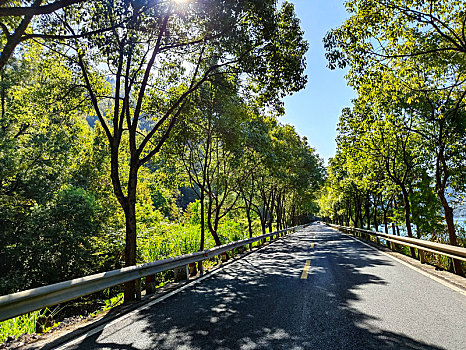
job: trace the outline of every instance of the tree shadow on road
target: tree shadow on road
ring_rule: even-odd
[[[314,238],[309,235],[309,240],[291,236],[237,262],[226,267],[215,275],[192,288],[138,313],[128,327],[115,331],[111,337],[108,331],[103,331],[88,338],[75,348],[80,349],[395,349],[441,349],[401,334],[381,329],[373,325],[377,318],[354,308],[360,297],[357,291],[367,285],[386,286],[387,282],[372,274],[366,272],[368,267],[388,266],[393,264],[378,253],[350,250],[351,239],[329,231]],[[307,279],[300,279],[304,264],[310,258],[312,267]],[[318,248],[311,255],[307,243],[316,242]],[[114,342],[115,332],[121,332],[118,337],[123,345]]]

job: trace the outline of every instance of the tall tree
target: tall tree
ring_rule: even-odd
[[[66,44],[72,48],[64,54],[69,63],[79,70],[81,78],[93,107],[93,112],[98,118],[105,132],[111,160],[111,175],[114,192],[125,214],[126,224],[125,263],[129,266],[136,264],[136,213],[135,209],[139,170],[155,155],[159,152],[189,101],[192,94],[207,81],[216,75],[243,74],[243,84],[252,88],[255,94],[263,97],[263,103],[280,107],[280,99],[287,93],[299,90],[305,84],[303,55],[308,48],[291,4],[286,2],[278,9],[275,1],[250,1],[238,2],[212,1],[177,2],[171,1],[116,1],[86,2],[82,7],[83,15],[78,15],[74,9],[64,8],[64,15],[57,18],[61,34],[73,38]],[[123,179],[120,167],[122,144],[128,141],[128,175]],[[134,283],[126,283],[125,288],[125,301],[133,300],[135,296]]]
[[[449,178],[451,173],[456,173],[461,166],[454,161],[461,152],[456,145],[464,142],[464,127],[460,116],[464,113],[465,85],[464,75],[466,47],[465,27],[466,19],[464,2],[447,0],[437,1],[409,1],[351,0],[346,3],[347,10],[352,14],[340,27],[329,32],[324,40],[330,68],[350,66],[349,82],[363,98],[381,104],[390,99],[393,107],[409,117],[405,127],[409,132],[418,134],[432,157],[434,168],[436,192],[443,206],[450,244],[456,245],[456,236],[452,209],[445,194],[448,188],[453,188],[455,181]],[[453,265],[456,272],[462,274],[460,261],[454,260]]]

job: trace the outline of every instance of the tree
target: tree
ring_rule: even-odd
[[[445,60],[454,61],[464,66],[464,56],[466,52],[466,39],[465,35],[466,15],[464,2],[453,0],[430,1],[416,0],[412,1],[404,0],[389,1],[385,0],[350,0],[345,3],[346,10],[352,14],[339,28],[331,30],[323,40],[327,51],[326,56],[329,61],[329,67],[333,69],[337,67],[342,68],[349,65],[356,70],[365,66],[369,60],[391,65],[408,61],[413,59],[430,60],[436,60],[440,57]],[[455,70],[455,74],[461,74],[461,69],[458,65]]]
[[[448,187],[458,186],[453,179],[449,180],[450,173],[456,173],[461,166],[453,160],[459,158],[453,154],[462,154],[456,145],[464,142],[464,128],[462,124],[462,117],[465,93],[464,66],[466,49],[465,32],[465,3],[457,1],[407,1],[351,0],[346,3],[347,9],[353,14],[342,26],[329,32],[324,39],[330,68],[350,66],[349,83],[358,90],[360,96],[379,105],[389,100],[394,109],[409,117],[402,120],[407,131],[418,135],[420,141],[424,143],[424,150],[429,150],[432,164],[434,168],[436,192],[443,206],[450,244],[456,245],[456,235],[453,220],[453,213],[445,192]],[[459,261],[453,260],[454,270],[461,275],[462,271]]]
[[[303,56],[307,47],[291,4],[285,2],[278,10],[275,1],[251,1],[241,2],[219,1],[194,2],[185,4],[157,1],[119,1],[87,2],[83,4],[81,10],[84,15],[78,16],[73,8],[64,8],[65,15],[56,18],[59,24],[57,33],[72,38],[65,43],[72,48],[64,56],[68,63],[78,70],[95,114],[105,132],[111,160],[111,175],[114,192],[125,214],[126,222],[125,262],[129,266],[136,264],[136,196],[139,170],[160,150],[178,121],[183,110],[188,106],[191,95],[208,80],[215,76],[244,73],[242,83],[251,87],[256,95],[262,97],[264,105],[270,104],[279,107],[281,98],[286,93],[299,90],[305,84]],[[128,173],[126,179],[121,175],[122,144],[124,140],[128,142]],[[133,300],[135,295],[134,283],[126,283],[125,288],[125,301]]]
[[[19,6],[8,6],[12,3],[7,0],[2,0],[0,3],[0,26],[1,30],[0,41],[1,48],[0,53],[0,72],[4,69],[9,60],[13,54],[16,47],[24,41],[40,37],[47,37],[47,34],[40,33],[30,33],[31,27],[37,26],[40,20],[44,20],[46,15],[57,12],[65,8],[82,2],[86,0],[56,0],[55,2],[44,4],[44,0],[20,1],[15,1],[14,4]],[[57,38],[57,35],[49,34],[52,37]]]
[[[37,47],[19,60],[12,60],[2,72],[2,112],[0,122],[0,237],[2,244],[0,249],[1,273],[0,287],[2,294],[16,291],[23,288],[34,287],[67,279],[95,271],[95,263],[92,253],[91,240],[97,236],[102,222],[98,214],[99,206],[93,193],[77,184],[77,175],[80,171],[81,161],[92,141],[92,133],[83,115],[82,104],[84,98],[82,91],[76,90],[71,71],[60,62],[55,55],[50,53],[38,59],[40,51]]]
[[[172,157],[180,160],[192,186],[200,202],[201,243],[200,250],[204,249],[205,222],[216,244],[221,246],[221,241],[217,231],[220,220],[228,214],[234,207],[238,199],[237,190],[241,185],[239,172],[240,164],[239,156],[245,144],[242,136],[246,114],[246,108],[244,102],[238,97],[237,84],[236,80],[226,81],[220,76],[202,86],[192,97],[193,108],[183,114],[183,121],[174,132],[170,146],[165,152],[172,153]],[[207,202],[207,212],[205,207]]]

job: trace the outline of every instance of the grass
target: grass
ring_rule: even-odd
[[[200,224],[186,224],[161,222],[151,228],[147,228],[141,231],[138,237],[138,255],[139,263],[144,263],[195,252],[199,250],[200,244]],[[36,326],[38,318],[51,312],[47,309],[45,309],[0,322],[0,344],[4,342],[10,336],[16,338],[25,333],[37,333]],[[218,234],[222,244],[247,238],[249,238],[247,222],[245,219],[227,219],[221,223],[218,230]],[[90,315],[95,316],[116,306],[123,302],[123,292],[104,301],[106,305]],[[156,281],[157,286],[159,287],[167,283],[172,276],[172,272],[165,272],[157,274]],[[206,227],[205,238],[205,250],[214,247],[215,243],[210,233]],[[260,223],[256,220],[253,225],[253,231],[255,236],[261,234]],[[206,266],[212,265],[216,264],[218,258],[214,258],[211,262],[207,262]],[[49,327],[42,331],[49,331]]]
[[[104,306],[100,309],[90,314],[91,317],[94,317],[115,307],[123,303],[124,298],[123,300],[124,293],[120,292],[122,293],[119,293],[115,296],[111,298],[104,301],[105,302],[105,306]]]
[[[162,222],[157,225],[143,231],[138,235],[138,254],[139,262],[144,263],[195,252],[199,251],[200,243],[200,225],[184,225],[177,223],[170,223]],[[239,219],[237,220],[226,220],[219,225],[218,234],[222,244],[247,238],[249,238],[246,219]],[[210,233],[206,228],[204,247],[207,249],[214,247],[215,243]],[[261,233],[260,224],[258,221],[253,223],[253,230],[255,236]]]
[[[16,338],[21,335],[25,333],[36,333],[36,324],[39,317],[45,314],[46,310],[39,310],[41,311],[36,311],[23,315],[1,322],[0,323],[0,344],[4,342],[9,336]]]

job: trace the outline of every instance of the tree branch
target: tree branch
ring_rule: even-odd
[[[57,0],[56,2],[49,4],[41,6],[35,3],[29,7],[0,7],[0,17],[5,17],[31,16],[43,14],[49,14],[65,7],[78,3],[85,1],[86,0]]]

